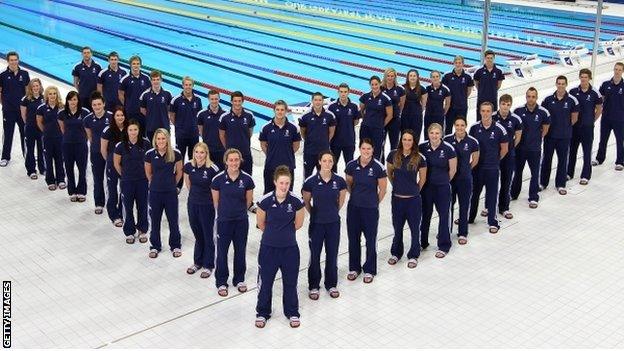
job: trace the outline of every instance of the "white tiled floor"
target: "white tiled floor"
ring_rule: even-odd
[[[247,280],[252,291],[223,300],[216,295],[213,278],[206,280],[183,273],[191,261],[192,238],[185,210],[181,205],[184,256],[176,260],[166,253],[154,261],[147,258],[147,245],[125,245],[121,231],[113,227],[104,216],[93,215],[91,198],[86,204],[71,204],[63,191],[47,192],[43,180],[31,181],[24,175],[21,156],[16,156],[8,168],[0,170],[1,204],[0,277],[13,281],[13,340],[16,347],[369,347],[624,347],[624,308],[622,304],[624,248],[623,225],[624,174],[613,171],[610,157],[603,166],[595,168],[594,178],[587,188],[570,181],[570,195],[562,197],[547,189],[537,211],[526,208],[525,196],[511,205],[516,217],[504,223],[499,235],[488,234],[483,219],[471,227],[471,242],[465,247],[454,246],[448,258],[436,260],[431,249],[423,254],[417,269],[408,271],[403,262],[394,268],[386,265],[391,232],[388,200],[384,202],[379,244],[379,274],[373,285],[346,281],[346,237],[342,240],[339,260],[341,299],[333,300],[324,294],[317,303],[306,299],[306,267],[308,259],[305,230],[299,234],[302,257],[300,288],[302,328],[291,331],[281,313],[279,280],[275,290],[274,317],[265,330],[254,329],[255,279],[259,232],[250,231]],[[181,204],[186,201],[186,191],[181,196]]]

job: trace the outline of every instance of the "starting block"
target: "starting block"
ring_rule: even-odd
[[[589,50],[583,45],[578,45],[568,49],[562,50],[558,50],[557,53],[559,57],[561,64],[565,66],[572,67],[581,65],[581,60],[583,56],[588,54]]]
[[[624,35],[620,35],[609,41],[601,41],[600,44],[603,50],[604,56],[624,56]]]
[[[534,68],[542,63],[542,61],[537,54],[532,54],[534,55],[529,55],[519,60],[508,60],[507,63],[511,70],[514,77],[522,79],[532,77],[534,73]]]

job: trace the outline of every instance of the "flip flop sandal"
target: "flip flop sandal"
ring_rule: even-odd
[[[151,249],[149,253],[149,257],[154,259],[158,257],[158,251],[155,249]]]
[[[142,243],[146,243],[148,241],[147,234],[142,232],[139,232],[139,242]]]
[[[311,290],[308,295],[310,299],[315,301],[319,299],[320,295],[318,290],[314,289],[316,290]]]
[[[507,211],[506,210],[503,214],[503,217],[507,219],[513,219],[513,214],[511,212]]]
[[[459,237],[458,239],[458,243],[459,245],[463,245],[467,244],[467,238],[463,237]]]
[[[529,208],[534,209],[536,209],[538,207],[538,203],[536,202],[530,202],[529,204]]]
[[[459,223],[459,219],[455,219],[454,222],[455,225],[458,225]]]
[[[368,284],[372,283],[374,278],[373,275],[369,274],[365,274],[363,278],[363,282],[367,284]]]
[[[267,322],[266,318],[262,317],[257,317],[255,321],[255,326],[258,328],[264,328],[266,326],[266,322]]]
[[[567,190],[563,188],[560,188],[558,191],[559,194],[562,195],[567,195]]]
[[[418,263],[417,259],[409,259],[407,265],[408,268],[412,269],[416,268]]]
[[[129,235],[131,236],[127,236],[125,242],[128,244],[133,244],[135,243],[135,239],[134,235]]]
[[[225,286],[220,286],[218,289],[218,295],[222,297],[227,297],[228,295],[228,288]],[[266,319],[265,320],[266,322]]]
[[[70,202],[77,202],[78,200],[77,196],[75,195],[71,195],[70,198]]]
[[[488,211],[486,210],[482,210],[480,214],[482,217],[487,217],[488,215]]]
[[[178,248],[174,249],[172,254],[174,258],[178,258],[182,255],[182,251]]]
[[[196,265],[194,265],[187,268],[186,273],[190,275],[191,275],[197,272],[201,267]]]
[[[244,293],[247,292],[247,288],[246,284],[241,282],[237,284],[237,289],[240,293]]]
[[[77,197],[77,201],[80,203],[82,203],[86,201],[86,197],[85,197],[81,195]]]
[[[212,272],[212,270],[210,269],[206,269],[202,271],[200,275],[200,278],[205,279],[209,278],[211,276]]]
[[[289,318],[290,322],[289,323],[291,328],[298,328],[301,324],[299,317],[294,317],[294,316]]]
[[[53,184],[49,185],[48,186],[48,190],[53,191],[55,191],[57,188],[57,186]]]
[[[347,278],[349,281],[353,281],[356,280],[359,275],[360,274],[354,271],[352,271],[348,273]]]
[[[440,259],[445,257],[446,255],[446,253],[442,251],[438,250],[435,255],[435,257]]]
[[[388,260],[388,264],[391,265],[396,265],[399,259],[395,256],[391,256]]]
[[[334,298],[338,298],[340,296],[340,292],[334,287],[329,289],[329,293],[330,297]]]
[[[123,227],[123,220],[121,219],[116,219],[113,223],[115,227],[119,227],[117,228]]]
[[[489,232],[492,234],[497,234],[499,230],[499,228],[494,226],[490,226],[489,228]]]

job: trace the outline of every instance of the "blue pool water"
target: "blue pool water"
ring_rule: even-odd
[[[178,95],[181,76],[190,75],[198,81],[197,90],[204,94],[209,86],[231,91],[241,90],[250,98],[245,105],[260,118],[272,117],[270,104],[279,98],[291,103],[307,101],[311,93],[318,91],[328,96],[335,96],[335,85],[345,81],[358,91],[366,91],[368,77],[392,66],[401,74],[414,67],[426,78],[432,70],[449,71],[454,55],[463,55],[468,65],[479,65],[482,11],[480,2],[469,2],[463,5],[456,1],[358,0],[329,1],[229,0],[202,1],[184,0],[126,0],[87,2],[74,0],[33,1],[3,0],[0,4],[2,38],[0,52],[18,51],[23,62],[33,68],[67,82],[71,81],[71,69],[80,59],[80,46],[90,46],[95,52],[96,60],[105,67],[105,53],[115,50],[125,59],[135,54],[141,55],[145,66],[164,71],[167,88]],[[592,45],[594,15],[495,4],[492,11],[489,47],[498,53],[497,62],[506,71],[505,60],[538,53],[547,65],[556,62],[555,50],[578,44]],[[608,40],[621,33],[624,23],[622,18],[604,17],[601,39]]]

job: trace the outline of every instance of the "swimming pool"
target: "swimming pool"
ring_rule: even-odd
[[[482,11],[480,2],[469,2],[464,5],[452,1],[354,0],[329,1],[231,0],[200,1],[190,0],[120,0],[85,2],[75,0],[23,1],[0,1],[0,10],[7,15],[0,20],[3,35],[0,52],[18,51],[23,62],[38,70],[67,82],[71,81],[71,69],[80,59],[80,46],[90,46],[94,50],[95,58],[102,66],[106,66],[105,55],[114,50],[125,60],[136,53],[142,57],[145,68],[163,70],[167,89],[178,95],[180,79],[188,74],[196,79],[199,93],[205,94],[207,88],[218,88],[225,92],[241,90],[247,97],[246,107],[262,119],[270,119],[272,103],[279,98],[293,104],[308,100],[311,94],[317,91],[332,97],[340,82],[348,82],[354,90],[353,98],[367,89],[367,79],[374,74],[382,74],[385,67],[395,67],[403,83],[404,72],[416,67],[424,78],[433,70],[448,71],[456,54],[464,55],[467,65],[479,65]],[[504,61],[538,53],[545,64],[557,64],[555,50],[582,43],[592,50],[594,15],[493,4],[488,46],[497,53],[497,63],[506,70]],[[624,25],[624,18],[603,17],[601,40],[612,39]],[[265,124],[258,120],[258,128]]]

